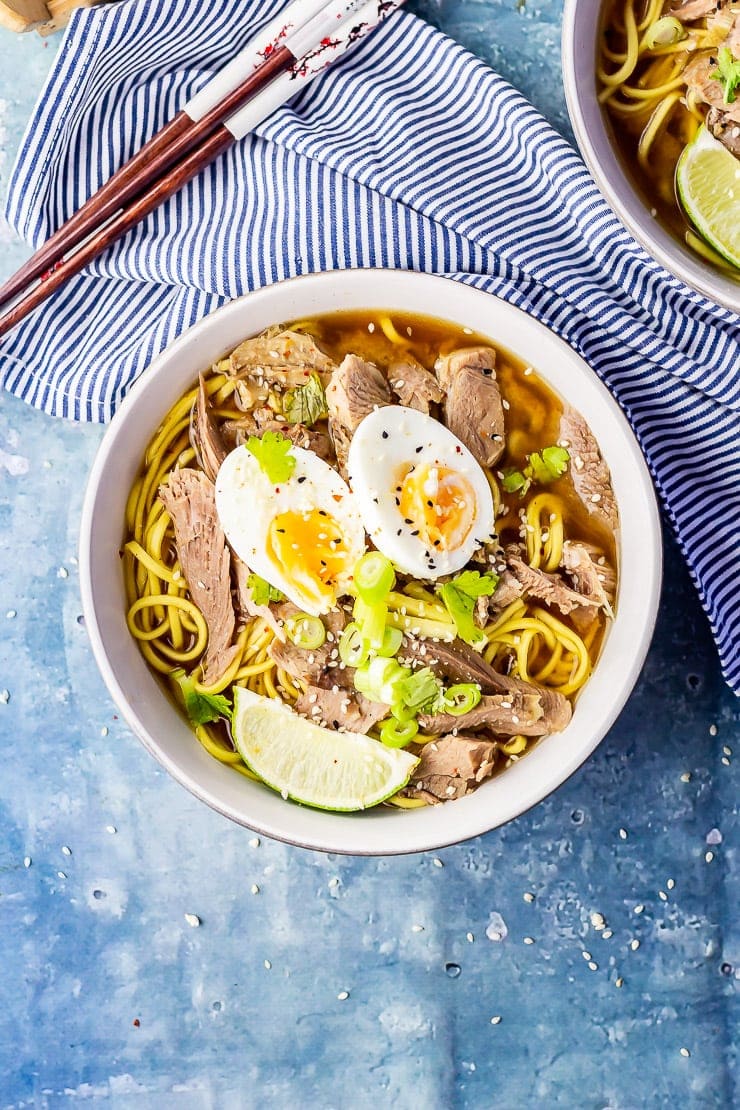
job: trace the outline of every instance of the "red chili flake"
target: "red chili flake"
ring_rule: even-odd
[[[133,1026],[137,1028],[141,1027],[140,1026],[140,1019],[136,1018],[133,1021]]]

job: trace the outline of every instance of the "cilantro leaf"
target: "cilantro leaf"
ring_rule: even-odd
[[[480,596],[489,596],[495,591],[498,581],[498,576],[492,573],[481,574],[477,571],[468,570],[461,572],[451,583],[459,590],[474,599]]]
[[[533,452],[527,455],[528,461],[522,472],[511,467],[503,471],[502,485],[505,492],[509,493],[520,492],[521,496],[525,495],[534,481],[543,484],[550,483],[560,477],[565,473],[570,455],[566,449],[558,445],[553,445],[543,448],[541,452]]]
[[[397,700],[402,702],[404,707],[415,715],[419,713],[435,713],[441,706],[444,698],[444,694],[441,682],[429,667],[425,667],[400,680],[396,686]]]
[[[200,692],[195,690],[195,680],[181,670],[172,674],[178,684],[183,697],[186,711],[190,720],[193,725],[201,725],[223,717],[230,720],[232,715],[232,707],[228,699],[222,695],[213,695]]]
[[[271,482],[276,483],[287,481],[291,477],[296,465],[296,458],[289,453],[293,445],[290,440],[279,432],[273,432],[267,431],[260,437],[250,435],[246,443],[246,447],[257,460],[262,470]]]
[[[712,79],[720,81],[723,87],[725,104],[729,104],[734,102],[736,98],[735,93],[740,83],[740,61],[734,58],[729,48],[725,46],[718,51],[718,62],[716,70],[710,75]]]
[[[438,587],[438,593],[455,623],[458,636],[468,644],[480,648],[485,642],[485,636],[475,623],[473,616],[476,598],[480,596],[489,596],[494,592],[499,578],[494,574],[481,574],[476,571],[464,571],[454,579]]]
[[[247,580],[247,584],[252,594],[252,600],[256,606],[266,605],[272,601],[280,601],[284,599],[284,595],[280,590],[273,586],[265,579],[254,573],[250,573]]]
[[[527,491],[531,483],[531,479],[527,478],[524,473],[513,468],[507,468],[503,473],[502,485],[505,492],[511,493],[519,491],[522,491],[522,495]]]
[[[306,385],[296,387],[286,391],[283,400],[283,417],[290,423],[301,423],[309,427],[328,413],[325,392],[318,374],[312,373]]]
[[[564,448],[556,445],[552,445],[543,449],[540,453],[534,452],[529,455],[529,464],[532,470],[532,478],[540,483],[545,484],[555,480],[564,474],[567,468],[567,464],[570,457],[568,451]]]

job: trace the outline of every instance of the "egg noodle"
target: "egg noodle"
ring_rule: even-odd
[[[239,631],[237,656],[215,685],[202,685],[199,661],[207,643],[207,624],[191,597],[176,556],[173,525],[158,496],[159,487],[173,470],[198,464],[190,440],[190,421],[198,390],[194,387],[173,406],[149,445],[142,470],[129,495],[126,512],[127,537],[123,549],[123,566],[128,604],[127,625],[147,662],[165,681],[178,702],[179,689],[173,673],[183,669],[193,678],[196,692],[211,694],[226,692],[235,684],[259,694],[293,704],[306,687],[279,667],[267,651],[276,634],[262,616],[253,618]],[[487,642],[482,654],[487,661],[500,668],[513,659],[508,673],[572,697],[585,683],[591,670],[590,650],[599,631],[599,621],[593,621],[585,638],[535,602],[520,598],[512,603],[483,629]],[[430,638],[453,639],[454,623],[446,608],[426,584],[411,581],[388,596],[389,624]],[[563,507],[559,497],[544,492],[531,499],[522,515],[529,566],[550,572],[560,565],[563,548]],[[235,419],[245,416],[233,399],[235,381],[217,368],[204,379],[214,418]],[[229,744],[225,730],[200,724],[193,731],[208,754],[250,778],[256,778]],[[518,759],[535,740],[516,734],[500,745],[509,763]],[[391,802],[406,809],[427,804],[424,800],[397,796]],[[404,342],[387,316],[383,331],[392,342]],[[497,510],[501,499],[495,476],[487,471]],[[418,744],[433,741],[436,737],[419,733],[413,741]]]

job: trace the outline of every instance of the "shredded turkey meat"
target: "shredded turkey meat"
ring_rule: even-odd
[[[208,641],[202,661],[203,681],[207,686],[217,682],[228,668],[240,648],[232,643],[236,622],[231,593],[230,555],[216,510],[214,486],[204,473],[188,468],[174,471],[159,489],[159,496],[173,522],[177,556],[193,600],[205,619],[208,630]]]

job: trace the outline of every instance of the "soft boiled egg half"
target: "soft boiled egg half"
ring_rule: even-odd
[[[244,445],[233,450],[225,459],[218,472],[215,491],[218,516],[229,544],[240,559],[254,572],[282,591],[300,610],[317,617],[335,608],[338,597],[349,592],[354,566],[365,550],[365,534],[356,502],[342,477],[312,451],[293,446],[289,451],[296,464],[289,478],[281,482],[271,482],[257,459]]]
[[[480,464],[456,436],[437,420],[414,409],[398,406],[379,407],[363,419],[353,434],[348,457],[349,480],[366,529],[376,547],[402,571],[422,579],[435,579],[462,569],[479,546],[492,538],[494,529],[494,506],[491,488]]]

